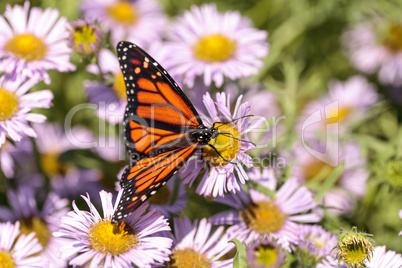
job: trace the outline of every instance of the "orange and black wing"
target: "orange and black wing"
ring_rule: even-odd
[[[130,154],[136,154],[140,156],[149,156],[152,151],[161,146],[181,141],[189,130],[197,128],[202,122],[196,110],[182,91],[170,76],[155,60],[139,47],[131,43],[122,41],[117,46],[118,57],[123,74],[126,86],[128,103],[124,118],[125,141],[127,149]]]
[[[172,151],[160,154],[154,157],[145,158],[140,160],[131,168],[127,168],[124,173],[122,179],[124,182],[123,186],[124,190],[118,206],[113,216],[112,222],[114,223],[123,221],[126,217],[144,202],[151,196],[156,193],[158,189],[166,183],[169,178],[175,174],[180,167],[184,164],[186,160],[190,158],[197,148],[197,144],[194,144],[188,147],[176,149]]]

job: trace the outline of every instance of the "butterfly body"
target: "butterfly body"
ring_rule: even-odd
[[[217,128],[205,126],[196,110],[183,92],[172,78],[155,60],[139,47],[131,43],[122,41],[117,46],[118,57],[126,85],[128,103],[125,112],[123,125],[124,131],[124,141],[131,160],[130,166],[123,173],[120,185],[124,190],[118,206],[112,219],[113,223],[122,221],[133,211],[165,184],[192,155],[199,149],[207,146],[209,142],[220,134]]]

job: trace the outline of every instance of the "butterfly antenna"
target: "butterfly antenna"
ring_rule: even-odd
[[[232,164],[236,164],[235,163],[228,160],[222,156],[219,152],[213,145],[209,144],[208,145],[212,148],[213,148],[216,153],[225,161]]]
[[[234,137],[232,133],[218,133],[224,136],[234,138],[232,139],[237,140],[239,141],[254,144],[252,145],[256,146],[252,141],[241,139]]]
[[[236,118],[230,121],[226,122],[214,122],[212,127],[214,128],[215,126],[215,124],[222,124],[222,125],[217,127],[216,129],[217,129],[222,126],[228,124],[229,124],[244,118],[252,117],[255,115],[246,115],[248,116],[244,116],[237,118]]]

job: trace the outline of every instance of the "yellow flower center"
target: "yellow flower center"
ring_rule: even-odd
[[[240,149],[240,136],[236,128],[231,126],[230,124],[216,124],[215,126],[218,130],[220,134],[216,138],[211,140],[209,144],[216,148],[216,152],[213,147],[207,146],[204,147],[204,159],[212,165],[215,166],[224,166],[230,161],[235,158]]]
[[[119,73],[115,74],[115,80],[113,85],[112,86],[113,89],[117,95],[119,99],[121,99],[125,100],[127,96],[126,93],[126,87],[123,75],[120,71]]]
[[[170,193],[169,189],[166,185],[162,187],[148,200],[151,204],[163,205],[164,204],[168,204],[170,199]]]
[[[10,119],[18,110],[18,106],[19,102],[17,96],[13,93],[12,93],[7,90],[0,87],[0,122],[3,121]]]
[[[387,35],[383,42],[383,44],[393,51],[397,52],[402,50],[402,25],[396,24],[394,24],[389,27]]]
[[[345,253],[342,257],[342,258],[346,263],[359,265],[364,264],[367,260],[369,253],[366,247],[359,243],[349,243],[351,244],[347,245]]]
[[[193,47],[193,51],[195,58],[202,61],[211,62],[221,62],[225,61],[229,59],[233,56],[236,51],[237,47],[236,41],[232,40],[225,36],[220,34],[213,34],[211,35],[205,36],[199,39],[197,43]]]
[[[97,223],[90,228],[89,235],[89,240],[91,243],[91,247],[95,250],[107,254],[117,255],[122,254],[126,252],[135,247],[139,243],[138,238],[134,233],[130,226],[126,225],[124,222],[117,224],[111,224],[111,219],[106,221],[102,221]]]
[[[73,35],[74,49],[79,52],[78,46],[82,45],[83,49],[83,51],[82,52],[86,54],[90,54],[94,52],[95,47],[94,45],[97,41],[97,36],[94,28],[89,27],[88,25],[84,25],[83,27],[76,28],[74,33]]]
[[[42,246],[45,249],[51,237],[51,233],[48,228],[46,223],[41,219],[36,216],[31,218],[22,220],[20,229],[22,233],[27,235],[32,232],[35,232],[35,235],[39,242]]]
[[[321,181],[325,181],[332,173],[334,169],[335,168],[326,163],[317,159],[314,159],[304,167],[304,177],[306,181],[308,181],[312,180],[318,176],[318,174],[319,176],[324,179]]]
[[[40,161],[42,169],[43,169],[44,173],[50,177],[51,177],[57,174],[66,174],[68,170],[71,167],[67,164],[63,163],[58,160],[61,153],[57,152],[49,152],[49,153],[41,155]]]
[[[197,252],[196,252],[192,249],[184,249],[180,250],[175,250],[171,256],[171,267],[174,268],[186,268],[190,267],[199,268],[209,268],[212,266],[211,265],[207,258],[203,255]]]
[[[9,253],[4,251],[0,251],[0,263],[2,268],[14,268],[15,266],[14,262],[12,258]]]
[[[339,109],[330,110],[328,115],[327,116],[326,124],[339,123],[343,121],[351,112],[354,109],[351,107],[344,106],[346,107],[339,107]]]
[[[117,3],[117,4],[110,6],[107,9],[108,14],[116,21],[120,23],[128,25],[132,25],[136,23],[138,19],[138,14],[136,10],[134,9],[133,5],[128,2],[124,1],[120,2]]]
[[[270,267],[277,262],[277,249],[271,245],[261,245],[257,248],[256,249],[254,255],[258,264],[263,265],[266,267]]]
[[[277,206],[273,202],[269,201],[262,201],[251,205],[243,211],[241,213],[242,218],[249,228],[255,231],[260,234],[267,234],[274,233],[278,231],[283,227],[285,220],[285,216]]]
[[[33,35],[28,33],[16,35],[8,41],[5,45],[4,49],[8,52],[12,52],[17,58],[22,59],[29,61],[40,60],[44,58],[48,50],[46,45],[44,41]]]

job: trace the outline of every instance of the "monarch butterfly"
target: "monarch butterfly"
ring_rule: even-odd
[[[139,47],[129,42],[121,41],[117,46],[118,58],[125,82],[128,103],[126,109],[123,122],[125,143],[132,162],[128,168],[124,171],[120,184],[124,190],[118,206],[112,218],[112,223],[121,222],[133,211],[151,196],[173,176],[177,171],[194,153],[197,149],[206,146],[211,146],[220,155],[216,149],[208,143],[219,134],[218,127],[213,126],[209,128],[204,125],[197,111],[177,84],[165,70],[155,60]]]

